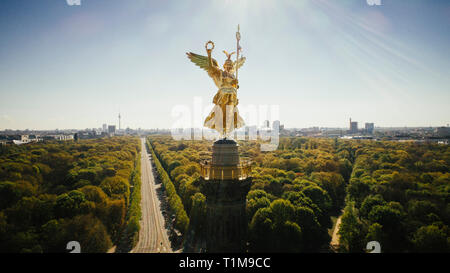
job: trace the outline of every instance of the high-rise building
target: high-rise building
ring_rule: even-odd
[[[276,121],[273,121],[272,125],[272,129],[278,128],[279,130],[280,126],[280,121],[278,120],[274,120]]]
[[[373,134],[374,128],[374,123],[365,123],[365,127],[366,133],[371,134]]]
[[[349,133],[354,134],[358,132],[358,122],[354,121],[352,123],[351,117],[350,120],[350,124]]]
[[[102,126],[102,130],[103,132],[107,132],[108,130],[107,124],[103,124]]]
[[[108,128],[108,133],[113,134],[114,134],[116,130],[116,126],[114,125],[109,125]]]

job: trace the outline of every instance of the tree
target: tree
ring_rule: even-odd
[[[370,194],[370,186],[366,183],[365,183],[358,179],[351,179],[351,180],[347,187],[347,191],[349,196],[352,201],[355,201],[355,206],[359,208],[360,207],[362,202],[366,197],[366,196]]]
[[[189,218],[191,227],[192,227],[192,230],[198,234],[202,234],[205,230],[206,218],[206,197],[201,193],[196,193],[191,197],[192,201],[192,205]]]
[[[303,237],[302,242],[302,247],[304,251],[318,251],[320,247],[329,242],[330,238],[326,228],[322,227],[319,222],[312,209],[305,207],[300,206],[295,208],[295,221],[301,228],[302,233]]]
[[[386,203],[382,197],[381,195],[368,195],[364,200],[361,205],[359,212],[360,217],[367,219],[369,214],[374,206],[380,205],[384,205]]]
[[[301,252],[303,245],[302,239],[303,241],[302,231],[298,224],[290,221],[286,221],[280,224],[274,226],[274,232],[278,235],[275,240],[275,248],[272,250],[275,252]]]
[[[44,247],[43,252],[52,253],[62,252],[66,250],[65,249],[67,243],[64,237],[65,236],[63,228],[60,221],[56,219],[53,219],[41,226],[42,233],[41,234],[41,241],[44,242]]]
[[[268,207],[270,206],[270,200],[265,196],[259,197],[259,199],[256,195],[255,198],[253,198],[249,199],[249,194],[247,197],[247,203],[246,207],[248,219],[249,223],[256,212],[258,210],[261,208]]]
[[[276,225],[292,220],[294,216],[295,208],[289,201],[281,199],[277,199],[271,203],[270,207],[272,214],[274,224]]]
[[[405,229],[403,223],[403,216],[401,212],[387,205],[378,205],[374,206],[368,216],[371,223],[379,223],[382,227],[382,232],[386,239],[383,243],[383,249],[387,252],[397,252],[405,247],[406,245]]]
[[[120,199],[121,200],[113,200],[107,202],[107,212],[104,214],[105,218],[102,222],[104,223],[113,242],[117,242],[120,238],[120,234],[125,223],[126,208],[124,200]]]
[[[57,197],[55,206],[55,210],[57,217],[61,218],[72,217],[78,214],[85,213],[87,212],[85,206],[83,206],[87,200],[86,199],[84,194],[81,191],[75,190],[68,193],[63,194]]]
[[[386,241],[386,237],[383,232],[383,226],[378,223],[374,223],[369,227],[368,232],[366,236],[366,241],[368,242],[372,241],[376,241],[380,243],[381,246],[384,246]]]
[[[100,187],[107,195],[111,197],[116,196],[123,198],[128,202],[130,192],[129,189],[129,185],[127,180],[123,178],[116,176],[114,177],[108,177],[103,180],[100,185]]]
[[[168,166],[167,172],[169,173],[177,167],[181,165],[180,161],[176,160],[174,161],[172,161]]]
[[[36,225],[39,226],[43,224],[49,220],[55,217],[54,212],[55,201],[54,196],[46,195],[42,195],[38,197],[33,196],[31,197],[24,197],[17,203],[12,207],[4,210],[6,215],[8,219],[8,223],[13,226],[16,231],[25,231]]]
[[[368,216],[369,220],[373,223],[377,222],[381,224],[385,229],[385,231],[397,231],[399,226],[401,225],[402,216],[401,212],[388,206],[384,205],[377,205],[373,207]]]
[[[340,245],[347,251],[352,253],[355,252],[362,252],[365,246],[363,242],[365,235],[363,229],[363,225],[359,221],[354,210],[354,204],[350,202],[346,207],[343,214],[341,219],[341,223],[338,234],[340,235]]]
[[[339,212],[344,203],[345,195],[345,183],[344,178],[340,174],[332,172],[315,172],[311,174],[311,180],[316,181],[320,187],[327,191],[329,195],[332,202],[332,208],[334,212]]]
[[[78,241],[80,244],[82,253],[105,253],[112,245],[112,243],[106,228],[99,219],[90,214],[86,215],[78,215],[73,218],[63,222],[64,237],[63,237],[65,242],[74,241]]]
[[[0,210],[9,207],[13,205],[23,197],[25,196],[29,196],[33,195],[36,191],[30,183],[25,181],[20,181],[12,182],[7,181],[3,182],[0,182]]]
[[[310,198],[314,204],[318,206],[320,208],[321,212],[320,218],[320,222],[324,227],[331,228],[332,223],[330,217],[330,211],[332,206],[331,199],[327,192],[321,188],[317,186],[307,186],[301,191],[305,196]]]
[[[250,224],[250,250],[253,252],[296,252],[301,251],[303,246],[302,239],[303,238],[300,226],[294,222],[295,218],[295,208],[289,201],[281,199],[277,199],[270,204],[270,207],[260,208],[255,214]]]
[[[79,189],[78,190],[83,193],[86,199],[86,200],[91,201],[97,203],[104,203],[108,200],[108,196],[104,193],[102,189],[96,186],[88,185],[89,186],[85,186]]]
[[[450,251],[450,241],[446,233],[436,225],[430,225],[428,226],[424,226],[420,228],[414,233],[414,237],[412,241],[417,252],[432,252],[436,253],[438,252],[445,253]]]
[[[271,212],[270,208],[262,208],[257,211],[253,217],[249,227],[250,251],[253,252],[270,252],[272,248],[273,224],[271,217]]]
[[[408,203],[408,215],[412,218],[426,224],[432,224],[427,218],[429,214],[439,214],[439,212],[437,208],[434,204],[427,200],[410,200]]]

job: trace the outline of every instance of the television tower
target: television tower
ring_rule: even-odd
[[[121,118],[120,111],[118,116],[119,122],[119,132],[121,128]]]

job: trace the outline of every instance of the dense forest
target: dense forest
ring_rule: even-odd
[[[388,142],[351,142],[341,146],[341,151],[348,158],[354,161],[352,174],[347,189],[347,202],[342,219],[340,231],[342,247],[347,251],[356,252],[360,251],[366,242],[374,240],[380,242],[383,252],[448,252],[450,248],[450,206],[449,202],[450,192],[450,149],[447,145]]]
[[[448,202],[450,187],[450,150],[447,145],[388,142],[379,142],[367,140],[347,140],[292,137],[281,138],[278,150],[271,152],[260,152],[259,142],[239,142],[241,156],[251,158],[253,162],[252,174],[253,178],[251,189],[247,196],[247,211],[249,230],[249,252],[306,252],[329,251],[330,235],[329,231],[338,216],[344,211],[340,231],[340,252],[363,252],[368,241],[376,240],[381,243],[383,252],[450,251],[450,232],[448,228],[450,212]],[[169,189],[170,206],[175,215],[178,228],[184,233],[190,229],[201,233],[205,224],[205,196],[200,192],[199,166],[198,162],[211,156],[211,141],[175,141],[169,136],[151,136],[148,142],[157,162],[158,172]]]
[[[139,228],[140,210],[140,140],[135,137],[115,137],[91,140],[81,140],[77,142],[60,142],[40,143],[17,146],[11,145],[0,148],[0,252],[67,252],[66,246],[69,241],[79,241],[82,252],[105,252],[114,245],[126,251],[136,242]]]
[[[450,208],[449,204],[450,184],[450,148],[446,145],[425,143],[283,137],[276,151],[262,152],[258,142],[239,142],[241,156],[252,159],[252,184],[247,196],[248,252],[330,252],[331,232],[337,217],[341,217],[339,248],[333,250],[343,252],[364,252],[368,241],[379,241],[383,252],[450,252]],[[81,140],[77,142],[49,142],[17,146],[9,145],[0,148],[0,252],[65,252],[68,241],[80,241],[83,252],[106,252],[114,245],[120,251],[129,251],[138,239],[140,211],[140,140],[135,137],[114,137],[92,140]],[[175,141],[169,136],[154,135],[147,138],[158,178],[162,182],[175,229],[186,238],[189,232],[204,232],[206,198],[200,190],[200,161],[211,157],[211,141]]]

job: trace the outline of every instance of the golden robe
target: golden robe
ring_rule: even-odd
[[[210,76],[213,78],[216,85],[219,89],[213,99],[214,107],[206,119],[205,118],[204,126],[218,131],[222,136],[226,136],[234,130],[244,126],[244,121],[240,115],[237,107],[238,103],[237,94],[237,81],[233,75],[222,70],[221,73],[210,73]]]

